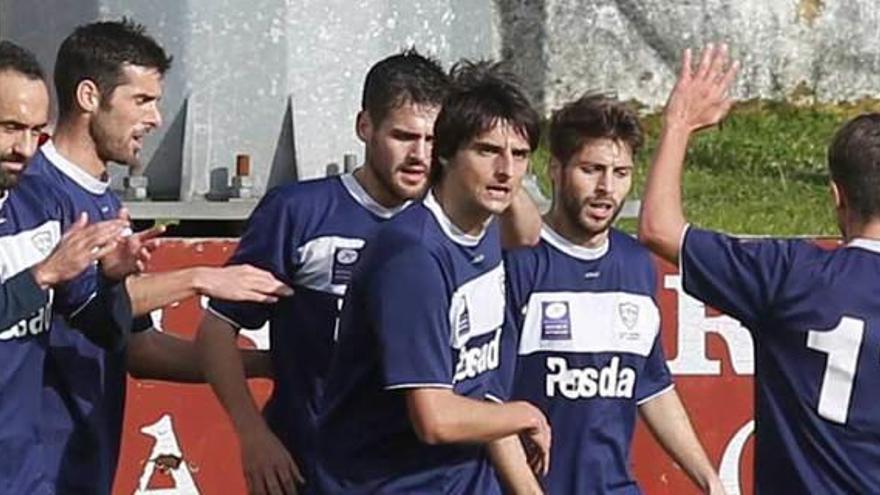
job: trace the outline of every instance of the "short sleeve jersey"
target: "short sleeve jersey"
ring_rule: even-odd
[[[656,275],[653,260],[648,251],[628,235],[611,228],[607,244],[596,248],[587,248],[573,244],[546,225],[536,246],[507,252],[509,321],[518,337],[516,367],[513,376],[512,399],[531,401],[546,414],[554,432],[550,470],[544,481],[548,494],[573,494],[640,493],[629,467],[629,454],[638,406],[671,389],[672,383],[659,340],[660,317],[655,298]]]
[[[42,381],[45,353],[52,316],[52,292],[39,290],[34,293],[42,295],[35,308],[19,308],[9,305],[6,310],[19,312],[20,320],[0,330],[0,449],[5,459],[0,465],[0,493],[53,493],[44,474],[42,445],[39,438],[38,421],[42,405]],[[0,282],[5,284],[46,257],[61,239],[61,225],[45,209],[43,199],[47,191],[31,187],[17,188],[0,196]],[[39,289],[31,279],[30,284]]]
[[[880,411],[875,402],[880,380],[880,241],[857,239],[838,249],[827,250],[801,240],[743,240],[691,227],[685,233],[680,259],[685,292],[740,320],[751,332],[755,343],[755,493],[880,493]]]
[[[275,379],[273,394],[264,412],[270,426],[301,465],[308,468],[314,456],[314,439],[317,428],[317,410],[331,358],[337,322],[343,296],[367,239],[379,225],[406,207],[408,203],[396,208],[385,208],[372,199],[351,174],[296,183],[275,188],[267,194],[252,214],[237,249],[227,264],[250,264],[268,271],[294,289],[294,295],[272,305],[211,300],[209,306],[213,313],[239,328],[258,328],[269,321],[270,349]]]
[[[82,333],[71,328],[62,316],[74,314],[94,296],[99,283],[98,267],[93,266],[59,288],[54,303],[55,314],[45,364],[43,404],[40,421],[46,459],[45,466],[60,492],[109,493],[117,465],[121,436],[126,384],[125,351],[108,352],[88,340]],[[30,162],[22,182],[29,181],[51,191],[40,200],[49,205],[63,205],[59,210],[62,231],[75,222],[81,212],[87,212],[90,223],[117,218],[121,203],[106,183],[91,176],[61,155],[49,140]]]
[[[504,274],[497,229],[492,222],[480,236],[463,235],[452,223],[430,193],[423,202],[398,215],[380,230],[365,251],[346,299],[341,319],[338,345],[328,380],[320,426],[319,464],[314,493],[442,493],[446,494],[495,493],[499,490],[482,445],[426,445],[417,438],[408,416],[404,391],[419,388],[444,388],[474,400],[496,400],[504,306]]]

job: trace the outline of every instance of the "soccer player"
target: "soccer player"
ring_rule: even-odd
[[[726,46],[708,46],[694,71],[689,52],[685,53],[680,75],[664,110],[662,139],[648,178],[639,229],[641,238],[658,254],[680,265],[684,289],[691,295],[738,319],[750,330],[755,342],[755,492],[761,494],[792,493],[880,493],[880,413],[875,402],[880,368],[880,286],[880,114],[861,115],[843,125],[831,141],[828,158],[835,213],[845,245],[830,251],[803,240],[743,240],[688,225],[682,210],[681,177],[688,139],[693,132],[721,121],[732,104],[728,93],[737,65],[729,65]]]
[[[504,275],[497,223],[492,220],[509,206],[519,189],[531,152],[539,141],[539,118],[513,77],[493,65],[464,63],[453,69],[454,86],[437,118],[432,163],[432,188],[423,201],[407,209],[382,227],[363,252],[342,310],[336,351],[327,381],[320,422],[318,465],[311,490],[315,493],[497,493],[499,489],[490,465],[487,445],[511,435],[524,434],[545,463],[551,435],[543,414],[527,402],[495,403],[504,396],[498,377],[505,303]]]
[[[45,453],[45,466],[58,493],[110,493],[117,462],[124,407],[126,368],[137,377],[186,381],[203,379],[193,343],[153,330],[148,312],[189,296],[200,294],[252,301],[273,301],[291,290],[266,272],[247,266],[221,268],[197,268],[128,278],[127,285],[135,320],[129,345],[125,349],[107,352],[74,332],[67,331],[66,322],[56,317],[46,360],[44,395],[40,429]],[[78,27],[60,46],[55,67],[55,83],[58,94],[59,118],[53,138],[43,146],[30,163],[19,188],[48,188],[44,203],[70,202],[78,211],[86,211],[92,221],[120,217],[120,201],[108,188],[106,165],[108,161],[136,165],[144,136],[161,124],[158,102],[162,91],[162,77],[171,62],[159,45],[144,33],[143,27],[125,20],[121,22],[98,22]],[[89,269],[66,286],[74,296],[87,293],[100,281],[95,269]],[[138,251],[158,230],[150,230],[127,237],[117,248],[123,252]],[[62,214],[61,225],[72,223],[73,217]]]
[[[252,493],[277,492],[308,476],[314,456],[318,410],[331,357],[342,298],[368,238],[375,229],[424,194],[428,178],[435,122],[449,79],[437,62],[411,49],[377,62],[368,72],[363,89],[362,108],[356,119],[356,132],[365,145],[365,164],[353,173],[278,187],[267,195],[252,215],[231,263],[254,263],[295,287],[295,295],[272,306],[247,305],[214,299],[198,333],[207,375],[232,420],[240,441],[245,477]],[[271,351],[276,386],[262,418],[246,384],[235,354],[235,335],[239,328],[257,328],[269,320]],[[503,217],[505,241],[515,245],[530,242],[530,231],[538,232],[539,216],[524,192],[516,197],[516,205]]]
[[[660,316],[655,297],[657,276],[650,252],[628,235],[612,227],[632,186],[634,160],[644,140],[637,114],[621,102],[606,96],[589,93],[553,113],[549,133],[551,158],[549,171],[553,186],[553,204],[546,218],[540,241],[536,246],[506,253],[509,315],[518,343],[512,398],[531,402],[544,411],[557,434],[551,450],[551,467],[543,485],[550,494],[640,493],[629,467],[631,443],[637,411],[663,447],[706,493],[722,493],[720,481],[697,438],[672,383],[660,342]]]
[[[0,449],[7,457],[0,470],[0,493],[54,493],[44,475],[42,454],[36,423],[41,409],[42,378],[47,333],[50,329],[53,294],[56,300],[66,297],[62,285],[99,260],[105,269],[114,270],[105,256],[114,249],[116,240],[127,226],[127,222],[115,219],[86,227],[86,217],[80,217],[62,237],[59,223],[45,206],[44,200],[48,190],[21,190],[16,187],[28,160],[35,152],[39,135],[47,123],[49,110],[49,97],[42,70],[32,54],[11,42],[0,40],[0,378]],[[117,281],[109,284],[98,294],[93,294],[70,320],[72,326],[91,325],[90,317],[114,315],[120,325],[105,325],[114,335],[91,336],[110,345],[119,345],[126,337],[131,319],[131,310],[123,285]],[[51,290],[61,286],[61,292]]]

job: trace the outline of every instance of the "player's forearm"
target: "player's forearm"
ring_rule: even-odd
[[[490,442],[487,447],[488,453],[500,482],[504,488],[505,493],[513,495],[525,495],[542,494],[543,490],[529,467],[526,455],[518,436],[509,436]]]
[[[539,239],[542,222],[541,216],[536,205],[524,188],[520,188],[510,205],[499,218],[502,247],[507,249],[525,246],[531,246],[537,243]]]
[[[188,383],[202,383],[206,381],[196,343],[165,332],[151,330],[133,334],[127,349],[127,370],[134,377],[138,379],[161,380]],[[271,360],[267,351],[260,351],[253,349],[238,349],[247,378],[272,378]]]
[[[642,417],[654,436],[664,449],[685,471],[691,479],[707,493],[710,486],[719,484],[718,476],[716,472],[698,439],[685,410],[675,390],[671,390],[640,406],[639,410]]]
[[[254,399],[247,385],[244,366],[237,346],[235,329],[229,324],[210,314],[206,314],[199,328],[196,341],[197,351],[204,375],[230,418],[239,435],[246,434],[252,427],[265,427],[265,424]]]
[[[191,268],[167,272],[146,274],[137,276],[128,277],[126,281],[128,289],[132,302],[132,308],[135,316],[142,316],[156,309],[164,307],[178,301],[197,295],[200,289],[200,267]]]
[[[677,262],[682,234],[686,221],[683,210],[681,187],[684,161],[688,142],[691,133],[684,124],[671,120],[666,122],[661,133],[660,143],[653,158],[642,199],[638,231],[639,239],[660,256],[671,262]]]
[[[407,392],[407,403],[410,417],[417,434],[422,441],[429,444],[468,443],[485,443],[522,432],[527,429],[539,427],[538,419],[521,401],[501,404],[477,400],[455,394],[452,390],[440,389],[416,389]]]
[[[127,369],[132,376],[139,379],[161,380],[188,383],[200,383],[205,381],[198,355],[194,342],[163,332],[151,330],[133,334],[127,350]]]

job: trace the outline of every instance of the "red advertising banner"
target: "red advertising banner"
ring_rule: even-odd
[[[659,304],[663,320],[662,333],[664,349],[680,395],[690,414],[694,426],[730,495],[752,494],[752,379],[754,359],[751,336],[736,320],[715,311],[683,293],[676,268],[658,260]],[[230,423],[208,386],[134,380],[130,377],[121,457],[114,490],[115,494],[233,494],[246,492],[240,464],[239,448]],[[638,426],[634,443],[633,470],[646,494],[679,494],[700,493],[682,471],[668,458],[642,424]],[[196,265],[220,265],[232,252],[236,243],[231,240],[190,241],[165,240],[151,263],[150,271],[163,271]],[[200,321],[204,302],[194,298],[153,313],[157,329],[191,339]],[[243,331],[240,338],[243,346],[268,349],[268,332],[266,328],[257,331]],[[268,398],[273,384],[267,380],[251,380],[250,385],[261,403]]]

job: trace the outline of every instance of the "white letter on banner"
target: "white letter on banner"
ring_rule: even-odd
[[[741,495],[741,489],[740,466],[745,445],[754,428],[754,421],[750,420],[738,430],[727,445],[722,457],[719,468],[719,474],[723,487],[728,495]]]
[[[738,320],[725,315],[706,317],[706,305],[682,291],[680,275],[665,275],[663,288],[675,290],[678,297],[677,353],[675,358],[667,363],[672,375],[721,375],[721,361],[708,358],[706,348],[706,334],[715,333],[723,339],[726,345],[734,372],[738,375],[752,375],[754,368],[754,353],[752,339],[748,331]]]
[[[175,433],[170,415],[164,414],[157,422],[140,428],[141,433],[154,438],[155,442],[138,483],[135,495],[199,495],[199,491],[191,474],[181,450]],[[177,463],[176,466],[161,462],[160,469],[166,469],[175,482],[175,488],[149,489],[149,483],[157,467],[157,462],[161,459],[167,459]]]

